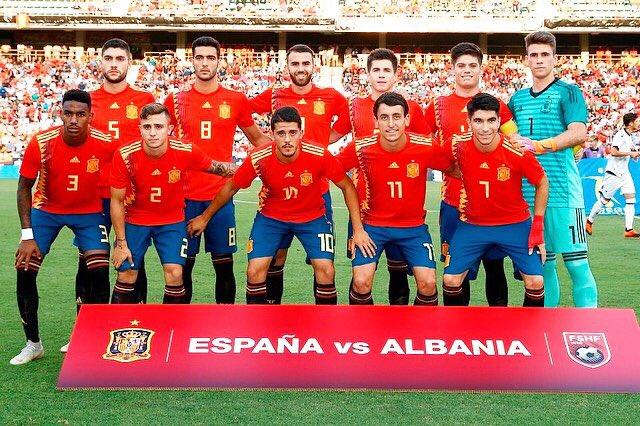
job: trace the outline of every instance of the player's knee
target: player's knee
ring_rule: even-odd
[[[452,287],[458,287],[462,285],[463,279],[462,275],[444,274],[443,277],[443,283],[445,286]]]
[[[420,279],[416,278],[416,283],[418,292],[422,294],[432,294],[436,289],[436,280],[434,275],[433,277],[429,277],[421,278]]]
[[[250,282],[265,282],[268,270],[268,265],[266,267],[260,264],[250,261],[247,267],[247,280]]]
[[[352,283],[354,290],[359,293],[362,294],[370,292],[372,288],[372,279],[369,278],[367,274],[359,273],[354,272]]]
[[[525,288],[533,290],[538,290],[543,288],[544,287],[544,283],[543,278],[541,275],[526,275],[528,276],[523,276],[523,277]]]
[[[314,268],[314,274],[318,282],[326,283],[334,281],[335,274],[335,270],[333,262],[327,262],[318,262],[314,265],[313,270]]]
[[[182,279],[183,269],[181,265],[173,264],[164,264],[163,267],[166,284],[182,284]]]

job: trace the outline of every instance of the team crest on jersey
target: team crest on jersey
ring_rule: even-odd
[[[148,359],[150,358],[151,342],[153,336],[155,332],[151,330],[140,328],[124,328],[110,331],[110,340],[105,353],[102,355],[103,359],[126,363],[131,362]]]
[[[324,115],[326,110],[325,102],[321,100],[315,100],[313,104],[313,110],[314,114],[319,115]]]
[[[420,174],[420,168],[418,163],[416,163],[412,162],[412,163],[407,164],[406,171],[407,169],[407,177],[411,178],[415,178],[419,176]]]
[[[603,366],[611,360],[611,353],[604,333],[563,332],[563,336],[567,352],[571,360],[583,366],[590,368],[595,368]]]
[[[99,159],[95,158],[92,158],[87,161],[87,167],[86,169],[87,173],[94,173],[98,171],[99,169]]]
[[[507,166],[502,166],[497,168],[497,177],[498,181],[506,181],[510,179],[510,170]]]
[[[219,105],[219,117],[223,119],[229,119],[231,116],[231,108],[229,104],[224,103]]]
[[[312,174],[308,172],[305,172],[300,175],[300,182],[302,186],[308,186],[313,183],[313,179]]]
[[[246,247],[246,250],[247,254],[252,252],[253,250],[253,241],[252,239],[248,239]]]
[[[137,119],[138,117],[138,107],[135,105],[131,104],[126,106],[126,118],[131,119]]]
[[[180,170],[174,169],[168,172],[168,183],[175,183],[181,180],[181,175]]]

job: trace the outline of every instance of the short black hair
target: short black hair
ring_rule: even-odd
[[[211,47],[215,47],[217,56],[220,56],[221,45],[215,38],[208,36],[202,36],[195,39],[192,43],[192,53],[195,57],[195,49],[198,47],[204,47],[202,46]]]
[[[296,44],[288,49],[286,53],[286,58],[287,60],[291,52],[303,53],[310,53],[313,59],[315,54],[315,53],[308,45],[302,44]]]
[[[74,101],[86,104],[90,110],[91,108],[91,98],[88,92],[82,90],[76,89],[72,89],[67,91],[63,94],[62,104],[69,101]]]
[[[631,113],[624,114],[623,119],[623,125],[626,127],[633,122],[638,118],[638,114],[634,112],[629,112]]]
[[[140,115],[140,119],[145,120],[154,115],[165,114],[170,119],[170,114],[167,107],[165,105],[158,103],[151,103],[144,106],[141,110]]]
[[[500,104],[499,100],[495,97],[489,94],[485,93],[478,93],[468,102],[467,107],[468,116],[471,117],[476,111],[480,110],[489,111],[493,111],[499,115],[500,108]]]
[[[398,67],[398,60],[394,52],[388,49],[384,48],[378,48],[371,51],[367,59],[367,71],[371,71],[373,61],[380,60],[389,60],[392,65],[393,71],[396,72]]]
[[[373,109],[374,116],[377,118],[377,114],[379,107],[383,104],[389,106],[396,106],[400,105],[403,107],[404,115],[407,116],[409,112],[409,106],[405,98],[401,94],[394,92],[388,92],[383,94],[375,101]]]
[[[483,53],[480,47],[473,43],[467,42],[463,42],[454,46],[451,50],[451,60],[454,65],[460,57],[464,55],[469,55],[474,57],[478,59],[479,64],[482,64],[483,58]]]
[[[113,48],[122,49],[126,51],[129,58],[131,58],[131,52],[130,47],[127,42],[121,39],[117,38],[113,38],[108,40],[103,44],[102,49],[102,54],[104,54],[104,51],[110,48]]]
[[[298,111],[293,107],[289,106],[285,106],[278,109],[273,113],[271,118],[270,125],[271,130],[275,130],[275,124],[281,122],[291,123],[292,122],[297,123],[299,128],[302,129],[302,122],[301,117]]]

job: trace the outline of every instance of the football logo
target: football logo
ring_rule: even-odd
[[[87,160],[87,167],[86,169],[87,173],[94,173],[98,171],[99,169],[99,159],[95,158],[94,158]]]
[[[510,170],[507,166],[502,166],[497,168],[497,177],[498,181],[506,181],[510,179]]]
[[[138,119],[138,109],[136,105],[131,104],[126,107],[126,118],[134,120],[134,119]]]
[[[312,184],[313,183],[313,179],[312,174],[308,172],[305,172],[300,175],[300,182],[302,186],[308,186]]]
[[[419,164],[417,163],[412,163],[414,162],[407,164],[406,171],[407,169],[407,177],[411,178],[415,178],[419,176],[420,172]]]
[[[151,330],[139,328],[124,328],[110,331],[110,340],[105,353],[102,359],[126,363],[131,362],[148,359],[150,358],[151,342],[153,336],[155,332]]]
[[[225,119],[229,119],[231,116],[231,108],[229,104],[224,103],[219,105],[219,118]]]
[[[319,115],[324,115],[325,113],[325,102],[321,100],[315,100],[313,104],[313,110],[314,114]]]
[[[591,333],[563,332],[564,340],[568,355],[573,361],[583,366],[590,368],[595,368],[603,366],[611,360],[611,353],[604,333]]]
[[[168,183],[175,183],[179,181],[180,181],[181,175],[180,170],[174,169],[168,172]]]
[[[246,247],[246,250],[247,254],[251,253],[253,250],[253,241],[252,239],[248,239]]]

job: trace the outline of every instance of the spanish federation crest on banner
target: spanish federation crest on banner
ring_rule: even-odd
[[[229,119],[231,116],[231,106],[225,103],[223,103],[219,105],[219,118],[225,119]]]
[[[506,181],[510,179],[510,171],[509,167],[503,166],[497,168],[497,177],[498,181]]]
[[[150,358],[151,342],[153,336],[155,332],[151,330],[139,328],[124,328],[110,331],[110,341],[107,347],[106,352],[102,357],[106,360],[111,360],[125,363],[148,359]]]
[[[590,368],[595,368],[603,366],[611,360],[611,353],[604,333],[563,332],[564,343],[568,354],[571,360],[583,366]]]
[[[126,110],[125,109],[127,119],[138,119],[138,108],[136,105],[130,104],[131,105],[127,105]]]
[[[415,178],[419,176],[420,172],[420,168],[418,163],[416,163],[412,162],[412,163],[407,164],[406,171],[407,169],[407,177],[411,178]]]
[[[179,182],[181,178],[181,174],[180,170],[174,169],[172,170],[170,170],[168,174],[168,183],[174,183]]]
[[[94,173],[98,171],[99,171],[99,159],[97,158],[92,158],[87,161],[87,167],[86,169],[87,173]]]
[[[308,172],[305,172],[300,175],[300,182],[302,186],[308,186],[313,183],[313,179],[312,174]]]
[[[320,100],[315,100],[313,104],[313,110],[314,114],[319,115],[324,115],[326,110],[325,103],[324,101]]]

